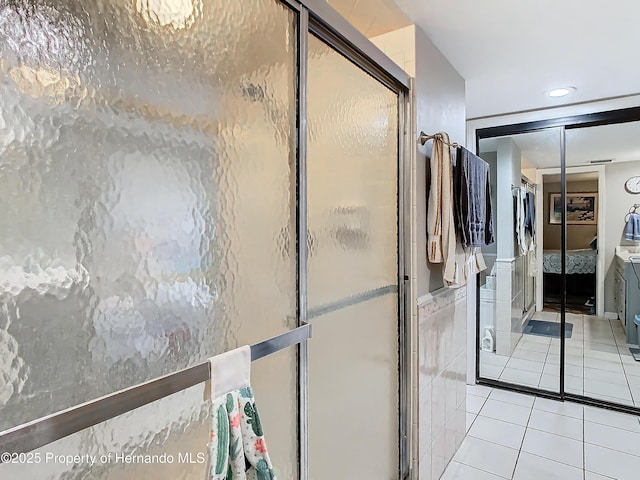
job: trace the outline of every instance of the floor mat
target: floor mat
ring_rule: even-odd
[[[530,320],[522,332],[525,334],[559,338],[560,334],[561,324],[557,322],[534,320]],[[573,323],[566,323],[565,338],[572,338]]]
[[[635,360],[640,362],[640,349],[630,347],[629,349],[634,359]]]

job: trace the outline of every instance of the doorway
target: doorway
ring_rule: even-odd
[[[574,204],[572,211],[568,212],[566,256],[567,260],[567,275],[578,275],[567,278],[567,309],[569,313],[586,314],[604,316],[604,284],[605,278],[604,257],[598,248],[598,243],[605,244],[606,240],[605,224],[600,217],[605,210],[605,170],[603,166],[566,167],[566,185],[568,200]],[[548,220],[552,210],[551,201],[558,203],[561,191],[560,178],[560,169],[556,168],[537,169],[536,184],[540,186],[542,193],[539,199],[538,210],[544,213],[538,218],[537,228],[542,234],[542,241],[538,242],[536,255],[537,261],[537,270],[543,274],[535,276],[536,294],[536,308],[539,312],[545,309],[559,311],[561,307],[560,282],[560,225],[556,218],[553,223]],[[588,203],[588,215],[585,215],[579,202]]]

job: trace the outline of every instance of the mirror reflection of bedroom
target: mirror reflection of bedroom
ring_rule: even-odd
[[[564,388],[567,393],[619,404],[640,407],[640,340],[634,319],[640,315],[640,232],[635,240],[625,234],[635,206],[640,214],[640,195],[627,188],[631,178],[637,176],[640,188],[640,121],[565,130],[566,206],[561,202],[561,128],[548,128],[520,134],[479,139],[479,153],[490,165],[496,243],[482,250],[489,269],[479,277],[479,377],[535,389],[560,392],[560,326],[563,286],[561,281],[562,209],[566,208],[566,283]]]
[[[566,237],[566,309],[567,313],[594,315],[596,311],[596,272],[597,256],[598,172],[585,172],[583,173],[567,173],[566,178],[567,204],[566,211],[567,218]],[[562,287],[561,280],[561,181],[560,174],[548,174],[542,176],[543,211],[546,218],[543,224],[542,248],[543,252],[543,311],[560,312]]]

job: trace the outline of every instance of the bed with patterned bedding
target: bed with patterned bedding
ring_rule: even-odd
[[[566,250],[566,274],[592,274],[596,272],[597,254],[597,250],[589,249],[579,249],[575,250]],[[561,250],[545,250],[543,253],[543,273],[561,274]]]

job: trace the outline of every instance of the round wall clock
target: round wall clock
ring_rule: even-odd
[[[629,193],[636,194],[640,193],[640,176],[631,176],[625,183],[625,188]]]

